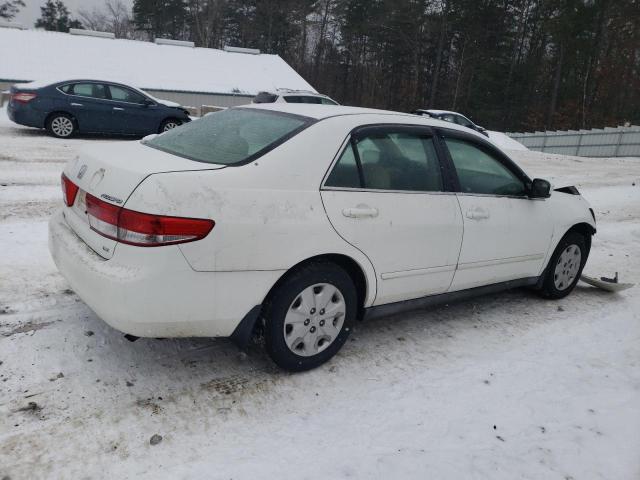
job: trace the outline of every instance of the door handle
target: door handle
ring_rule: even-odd
[[[69,105],[77,107],[81,107],[84,105],[80,103],[72,103]]]
[[[481,208],[474,208],[476,209],[469,210],[465,213],[467,218],[475,220],[486,219],[490,218],[490,213],[488,210]]]
[[[117,107],[113,107],[113,110],[118,111],[124,111],[124,108]]]
[[[358,207],[347,208],[343,209],[342,212],[343,216],[351,218],[358,218],[377,217],[379,212],[378,213],[378,209],[365,206],[356,206]]]

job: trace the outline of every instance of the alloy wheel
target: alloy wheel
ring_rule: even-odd
[[[180,125],[176,122],[171,121],[166,123],[165,124],[163,128],[163,132],[173,129],[179,126]]]
[[[62,137],[68,137],[73,133],[74,127],[72,120],[70,118],[63,116],[59,116],[54,118],[51,122],[51,129],[53,133],[57,136]]]

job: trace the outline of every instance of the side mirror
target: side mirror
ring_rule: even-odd
[[[546,180],[538,178],[533,180],[530,188],[529,197],[532,198],[549,198],[551,195],[551,184]]]
[[[147,107],[155,105],[155,102],[147,98],[145,98],[143,102],[143,104],[146,108]]]

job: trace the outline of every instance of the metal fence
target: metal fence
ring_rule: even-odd
[[[507,133],[507,135],[532,150],[549,153],[591,157],[640,157],[640,126],[609,128],[588,130],[521,133]]]

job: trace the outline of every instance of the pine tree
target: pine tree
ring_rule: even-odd
[[[0,1],[0,19],[4,19],[9,20],[13,19],[19,11],[20,7],[24,7],[25,3],[21,0],[10,0],[6,1]]]
[[[68,9],[62,0],[47,0],[46,4],[41,7],[41,17],[36,21],[35,26],[37,28],[43,28],[46,30],[53,31],[66,32],[71,28],[83,28],[82,24],[77,20],[71,18],[70,13]]]
[[[185,0],[134,0],[133,7],[133,20],[137,29],[146,32],[151,40],[156,37],[178,39],[186,39],[190,38],[189,30],[187,27],[188,12]]]

